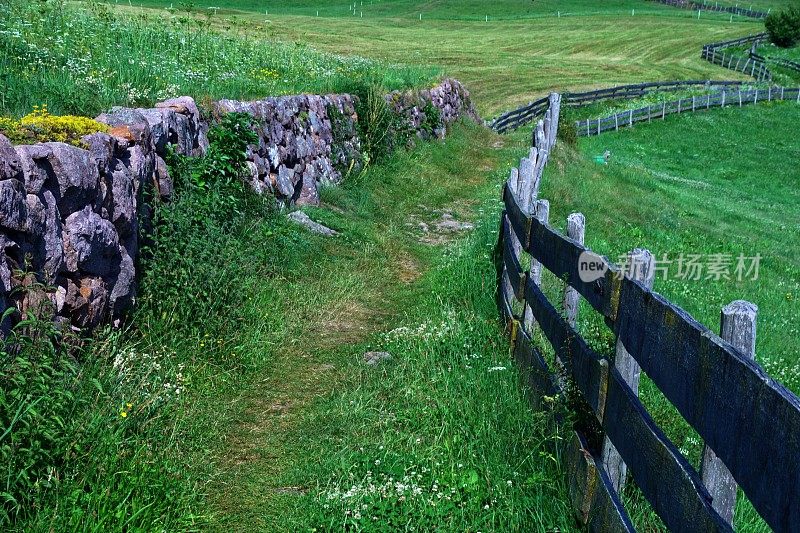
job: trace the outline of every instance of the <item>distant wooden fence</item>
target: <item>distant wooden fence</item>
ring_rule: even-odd
[[[559,101],[557,95],[551,95],[547,123],[540,119],[534,131],[534,146],[505,183],[499,245],[502,255],[497,302],[511,334],[511,350],[522,371],[534,406],[541,406],[568,389],[576,392],[599,426],[599,439],[590,439],[580,430],[571,431],[564,453],[569,479],[569,491],[575,516],[581,524],[596,532],[635,530],[619,497],[629,475],[670,531],[730,531],[738,484],[770,527],[779,532],[800,531],[800,399],[768,376],[754,360],[756,306],[737,300],[722,310],[722,338],[652,289],[654,258],[647,250],[632,250],[625,271],[584,247],[585,218],[579,212],[568,216],[566,237],[549,225],[549,202],[537,197],[543,170],[555,141]],[[697,471],[656,424],[638,398],[639,375],[643,371],[705,441],[701,472]],[[578,333],[578,301],[582,298],[603,317],[617,338],[614,359],[597,354]],[[543,267],[565,283],[562,303],[552,305],[539,287]],[[554,349],[558,369],[550,368],[532,339],[537,328]],[[521,252],[530,255],[530,269],[522,268]],[[585,275],[593,264],[597,274],[589,279]]]
[[[754,49],[751,49],[750,53],[750,57],[754,60],[763,63],[769,61],[775,64],[784,68],[800,72],[800,63],[789,60],[788,59],[771,56],[767,57],[755,53]]]
[[[562,93],[562,104],[569,107],[580,107],[603,101],[640,98],[655,92],[671,92],[688,88],[731,87],[741,87],[745,83],[740,81],[718,80],[686,80],[680,81],[649,82],[645,83],[624,85],[584,92]],[[549,97],[545,97],[498,116],[488,126],[500,134],[520,127],[543,117],[545,113],[549,108]]]
[[[624,111],[607,117],[574,122],[578,136],[593,136],[609,131],[616,131],[621,128],[630,127],[639,122],[650,122],[655,119],[664,119],[669,115],[704,110],[714,107],[739,106],[774,101],[794,101],[800,104],[800,88],[768,87],[770,88],[730,91],[721,91],[700,96],[685,97],[674,101]]]
[[[701,53],[701,58],[710,62],[721,66],[753,77],[758,81],[768,81],[772,79],[772,74],[764,62],[753,58],[752,54],[745,56],[738,55],[732,52],[726,52],[725,49],[746,44],[753,46],[768,39],[766,32],[737,39],[707,44],[703,46]]]
[[[720,5],[718,2],[711,3],[705,2],[699,2],[688,0],[653,0],[659,3],[686,9],[697,11],[703,11],[720,12],[757,19],[764,19],[768,16],[769,12],[758,11],[747,8],[741,8],[737,6]]]

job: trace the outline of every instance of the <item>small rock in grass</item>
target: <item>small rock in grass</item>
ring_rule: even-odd
[[[375,366],[385,361],[391,360],[392,357],[390,353],[386,352],[366,352],[364,355],[364,360],[367,364],[371,366]]]
[[[288,215],[289,219],[305,227],[311,232],[327,236],[334,236],[338,234],[336,231],[314,221],[305,213],[301,211],[295,211]]]

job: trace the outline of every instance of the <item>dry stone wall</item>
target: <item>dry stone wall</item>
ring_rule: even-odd
[[[81,327],[93,327],[110,317],[118,316],[132,304],[136,289],[136,261],[138,257],[140,226],[149,222],[152,210],[145,200],[147,188],[167,200],[172,195],[172,184],[163,158],[170,143],[177,152],[188,155],[203,155],[206,144],[197,107],[191,97],[165,101],[152,109],[116,108],[96,119],[109,125],[109,133],[96,133],[82,138],[85,149],[57,142],[32,145],[12,146],[5,137],[0,136],[0,305],[17,305],[23,316],[32,311],[41,312],[43,306],[51,307],[59,319]],[[29,287],[41,283],[42,290],[14,291],[21,285]]]
[[[59,322],[89,329],[123,314],[135,301],[140,238],[152,218],[152,198],[170,201],[174,188],[164,159],[169,147],[185,156],[203,156],[208,147],[207,125],[192,97],[170,99],[148,109],[116,108],[96,118],[109,126],[108,132],[83,137],[84,149],[61,143],[13,146],[0,134],[0,307],[16,306],[21,318],[46,306]],[[248,148],[248,181],[255,192],[272,194],[287,204],[319,204],[319,186],[342,180],[341,170],[361,161],[361,146],[357,131],[358,118],[354,98],[348,95],[299,95],[244,102],[225,100],[215,103],[211,116],[229,112],[251,113],[260,142]],[[425,110],[435,106],[441,119],[433,134],[442,138],[448,125],[462,116],[477,118],[467,91],[455,80],[447,80],[431,90],[386,95],[389,106],[406,118],[410,129],[420,138],[427,137]]]
[[[385,99],[388,106],[395,112],[405,117],[408,125],[417,138],[426,140],[432,137],[443,138],[446,132],[446,127],[462,117],[468,117],[480,123],[480,119],[473,105],[468,90],[456,79],[445,79],[442,83],[429,90],[411,91],[394,91],[386,95]],[[426,111],[429,105],[436,109],[439,115],[439,124],[434,128],[432,133],[425,127],[428,122]]]
[[[215,104],[214,115],[230,112],[247,113],[254,117],[255,130],[259,139],[258,145],[249,147],[248,153],[249,183],[257,193],[269,192],[279,199],[290,203],[315,205],[319,203],[319,185],[326,183],[337,183],[343,178],[337,167],[360,159],[360,145],[356,128],[357,117],[353,98],[349,95],[302,95],[270,98],[252,102],[221,100]],[[345,138],[334,144],[333,113],[337,113]]]

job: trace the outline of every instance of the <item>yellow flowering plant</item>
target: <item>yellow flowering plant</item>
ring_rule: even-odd
[[[17,120],[0,116],[0,133],[4,134],[12,143],[17,144],[54,141],[67,143],[75,146],[82,147],[81,138],[86,135],[98,132],[108,132],[108,126],[86,117],[69,115],[59,116],[49,114],[46,104],[41,106],[34,106],[33,112]]]

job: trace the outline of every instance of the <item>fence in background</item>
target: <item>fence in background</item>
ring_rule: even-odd
[[[704,2],[699,2],[688,0],[653,0],[659,3],[696,11],[707,11],[727,13],[757,19],[764,19],[768,16],[769,12],[765,12],[754,10],[750,8],[740,8],[738,5],[734,6],[721,5],[717,2],[712,3]]]
[[[721,338],[651,288],[656,268],[650,251],[633,249],[624,270],[584,247],[585,219],[579,212],[568,216],[566,237],[549,225],[549,202],[538,197],[542,173],[556,138],[560,102],[557,95],[550,95],[546,119],[536,123],[531,152],[513,169],[504,189],[499,246],[502,251],[502,269],[499,274],[498,303],[511,335],[511,352],[520,366],[535,408],[553,404],[548,399],[572,390],[589,415],[588,423],[570,432],[562,456],[566,458],[572,507],[579,522],[591,531],[635,531],[619,495],[630,477],[670,531],[730,531],[738,484],[767,523],[776,531],[798,531],[800,521],[800,399],[768,376],[754,360],[757,307],[738,300],[722,309]],[[642,370],[705,441],[701,472],[696,470],[656,424],[638,398],[639,379]],[[577,331],[580,298],[601,315],[616,337],[616,351],[613,359],[596,353]],[[539,287],[543,267],[564,282],[562,301],[553,306]],[[537,329],[553,348],[556,368],[551,369],[532,339]],[[523,268],[522,252],[530,256],[530,268]],[[597,274],[587,281],[588,265],[594,265]]]
[[[624,85],[584,92],[562,93],[562,104],[569,107],[580,107],[603,101],[640,98],[649,94],[661,92],[670,92],[690,88],[733,87],[741,87],[746,82],[738,81],[716,80],[687,80],[683,81],[650,82],[646,83]],[[503,114],[493,120],[488,126],[499,133],[504,133],[522,126],[542,117],[549,108],[549,97],[545,97]]]
[[[763,56],[755,52],[755,45],[751,50],[749,56],[754,60],[765,64],[768,60],[773,63],[784,68],[800,72],[800,63],[792,61],[787,59],[771,56]]]
[[[751,45],[751,52],[757,44],[767,40],[766,32],[737,39],[707,44],[704,45],[701,52],[701,58],[710,62],[721,66],[753,77],[758,81],[768,81],[772,79],[772,74],[764,62],[753,58],[752,53],[745,57],[732,52],[724,51],[729,48],[744,45]]]
[[[730,91],[721,91],[711,94],[683,98],[673,101],[625,111],[607,117],[574,122],[578,136],[593,136],[609,131],[616,131],[621,128],[630,127],[639,122],[650,122],[655,119],[665,119],[667,115],[706,110],[714,107],[739,106],[774,101],[794,101],[800,104],[800,88],[769,87],[765,89],[757,89]]]

